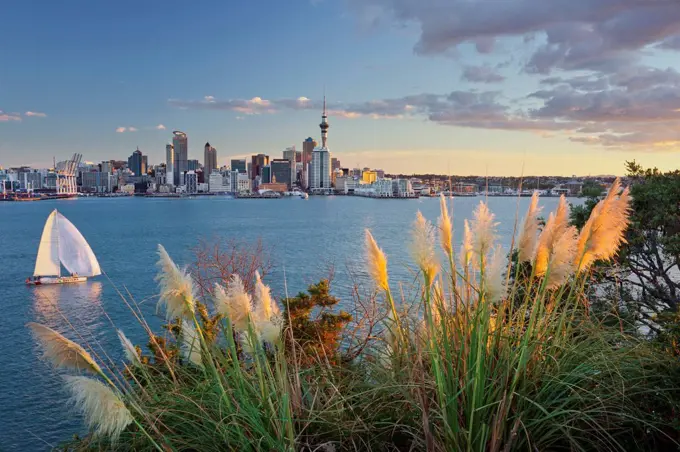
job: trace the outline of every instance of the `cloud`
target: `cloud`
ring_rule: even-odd
[[[22,120],[21,116],[17,113],[4,113],[1,109],[0,111],[0,122],[20,121]]]
[[[139,130],[135,127],[118,127],[115,131],[115,132],[120,133],[131,132],[135,132]]]
[[[218,100],[212,96],[205,96],[201,101],[187,101],[176,99],[171,99],[167,102],[172,106],[185,109],[201,109],[220,110],[233,111],[249,115],[268,113],[274,113],[276,110],[270,101],[257,96],[247,100],[238,99]],[[295,99],[290,101],[296,101]]]
[[[128,127],[127,131],[130,132],[136,132],[138,129],[134,127]]]
[[[158,124],[155,128],[155,129],[160,130],[166,130],[166,126],[165,126],[162,124]]]
[[[659,48],[669,50],[673,50],[680,51],[680,34],[677,34],[679,35],[672,36],[665,39],[658,45]]]
[[[116,132],[117,133],[123,133],[127,131],[126,127],[119,127],[115,130]]]
[[[38,112],[28,111],[26,113],[25,111],[25,116],[30,117],[39,117],[43,118],[47,116],[48,115],[42,112]]]
[[[463,68],[462,79],[470,82],[481,83],[496,83],[504,81],[505,77],[497,73],[493,68],[486,66],[467,66]]]

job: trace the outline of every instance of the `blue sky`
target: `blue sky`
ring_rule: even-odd
[[[59,161],[78,151],[89,161],[127,158],[137,146],[155,163],[160,162],[173,128],[188,132],[190,157],[201,159],[206,140],[218,149],[218,163],[225,164],[233,157],[263,152],[274,155],[310,136],[318,138],[321,98],[325,88],[330,110],[329,147],[345,166],[373,166],[389,171],[500,175],[621,173],[628,158],[666,169],[677,168],[680,145],[680,4],[670,1],[640,4],[626,0],[553,0],[547,12],[544,0],[497,2],[474,0],[307,0],[199,1],[140,1],[94,2],[81,0],[60,2],[36,1],[15,2],[3,8],[3,38],[0,42],[0,165],[49,165],[54,155]]]

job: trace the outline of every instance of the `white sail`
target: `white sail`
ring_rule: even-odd
[[[59,236],[56,219],[57,211],[55,210],[49,215],[45,224],[41,238],[33,276],[60,276],[59,244]]]
[[[70,273],[88,277],[100,275],[101,272],[99,264],[91,248],[83,236],[73,224],[61,214],[57,212],[56,225],[57,223],[59,246],[58,246],[60,262]]]

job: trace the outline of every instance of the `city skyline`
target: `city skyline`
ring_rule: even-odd
[[[287,146],[301,146],[306,136],[321,141],[317,126],[325,89],[333,130],[333,154],[347,167],[382,168],[391,173],[436,173],[517,176],[524,174],[569,175],[623,174],[626,159],[665,170],[677,168],[680,143],[680,8],[675,2],[661,0],[653,4],[620,0],[557,0],[547,12],[538,0],[495,3],[495,8],[476,8],[476,2],[451,1],[449,5],[425,0],[303,1],[285,5],[266,0],[272,15],[258,15],[263,5],[208,2],[192,6],[171,2],[140,5],[125,0],[115,5],[30,5],[14,4],[5,10],[8,36],[21,36],[0,58],[0,165],[50,167],[54,155],[58,160],[79,151],[90,161],[127,158],[138,146],[153,164],[164,160],[171,130],[183,130],[190,138],[187,158],[203,160],[203,143],[210,142],[218,151],[217,167],[229,164],[229,160],[258,154],[279,155]],[[322,21],[325,36],[321,42],[313,29],[288,25]],[[30,34],[20,27],[29,17],[34,26]],[[198,29],[211,29],[209,34],[194,33]]]

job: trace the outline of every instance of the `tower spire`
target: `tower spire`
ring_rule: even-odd
[[[327,148],[327,135],[329,126],[326,108],[326,97],[324,93],[323,111],[322,116],[322,120],[320,125],[322,141],[322,148]]]

